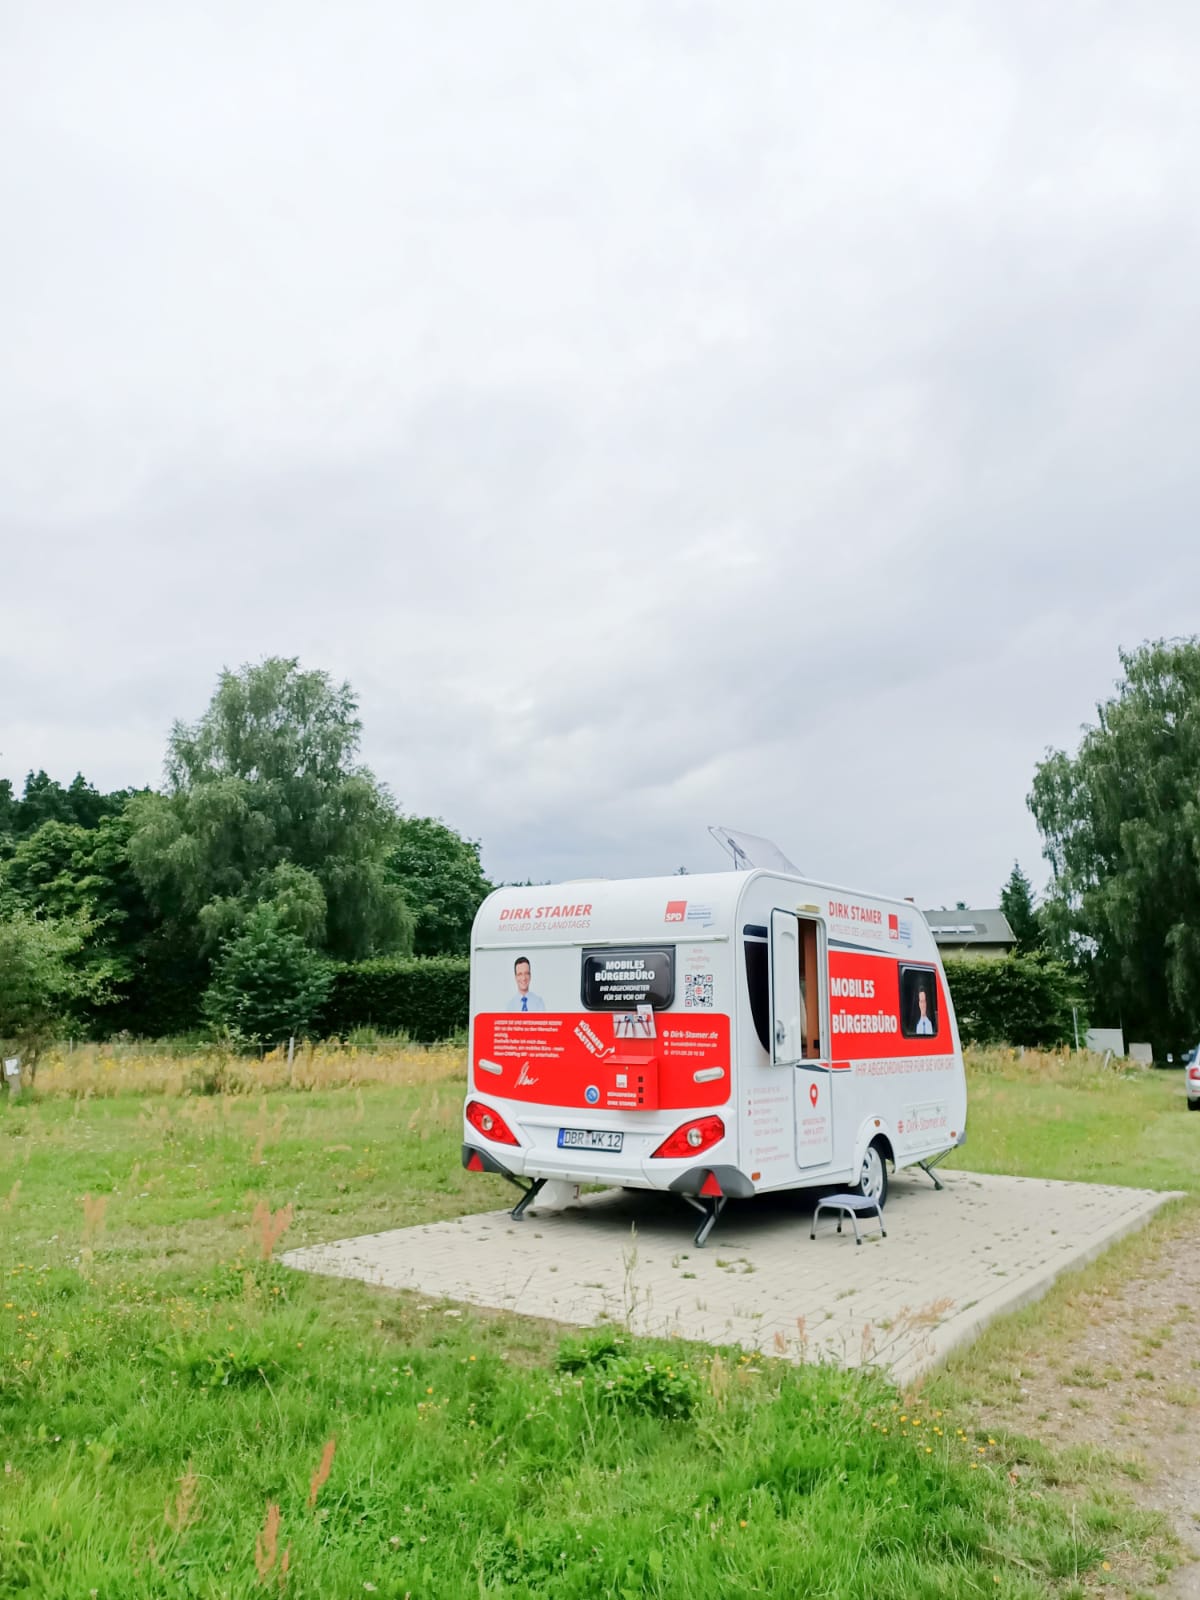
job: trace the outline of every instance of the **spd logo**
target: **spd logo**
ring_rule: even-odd
[[[667,903],[664,918],[664,923],[683,923],[686,917],[687,901],[671,901]]]
[[[898,940],[900,936],[898,915],[893,914],[888,914],[888,934],[890,939],[894,940]]]

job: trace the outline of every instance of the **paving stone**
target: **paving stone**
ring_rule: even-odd
[[[692,1242],[695,1219],[673,1196],[615,1191],[585,1196],[565,1210],[546,1212],[533,1206],[520,1224],[502,1210],[294,1250],[281,1259],[294,1268],[582,1325],[612,1320],[638,1333],[736,1345],[800,1360],[832,1359],[850,1366],[874,1361],[903,1382],[977,1334],[994,1317],[1040,1297],[1061,1273],[1094,1257],[1122,1234],[1142,1225],[1170,1195],[1145,1190],[949,1171],[939,1194],[921,1174],[895,1177],[885,1211],[886,1239],[868,1221],[858,1248],[848,1220],[840,1237],[828,1213],[822,1213],[815,1243],[809,1237],[814,1197],[800,1193],[731,1203],[702,1250]]]

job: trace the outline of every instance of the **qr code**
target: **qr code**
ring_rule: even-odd
[[[713,974],[686,974],[685,979],[684,1006],[689,1009],[712,1009],[714,1004]]]

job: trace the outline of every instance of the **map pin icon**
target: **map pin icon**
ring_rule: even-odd
[[[818,1087],[815,1082],[810,1084],[809,1094],[810,1102],[815,1110],[819,1095]]]

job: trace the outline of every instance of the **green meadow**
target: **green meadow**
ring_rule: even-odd
[[[706,1600],[717,1596],[940,1597],[1141,1594],[1168,1566],[1172,1549],[1157,1517],[1132,1505],[1117,1461],[1059,1457],[1021,1436],[985,1432],[971,1421],[971,1353],[913,1393],[899,1395],[883,1377],[633,1338],[618,1326],[584,1332],[288,1271],[276,1258],[290,1246],[506,1205],[511,1193],[496,1179],[463,1173],[459,1158],[462,1059],[458,1053],[399,1051],[264,1068],[267,1093],[255,1092],[252,1073],[128,1053],[51,1064],[35,1098],[0,1102],[0,1594],[105,1600],[158,1596],[588,1597]],[[1178,1073],[1117,1076],[1059,1058],[976,1057],[965,1165],[987,1170],[1194,1189],[1200,1120],[1183,1114]]]

